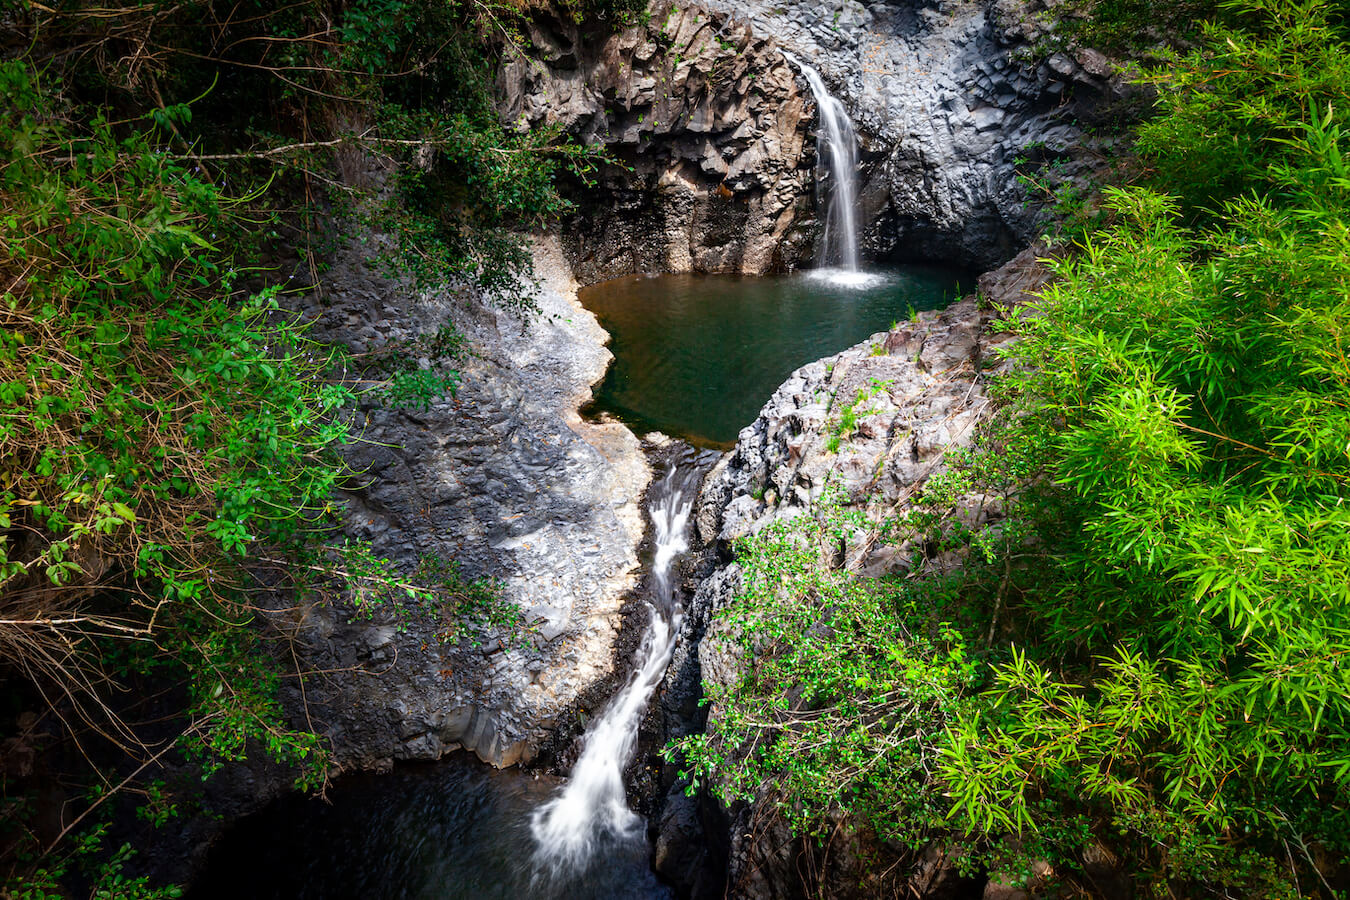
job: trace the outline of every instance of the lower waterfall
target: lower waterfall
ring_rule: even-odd
[[[672,586],[671,568],[676,556],[688,549],[689,520],[700,477],[698,470],[672,461],[665,475],[649,489],[649,512],[653,525],[654,555],[648,604],[651,619],[635,658],[633,675],[583,737],[583,749],[567,783],[556,797],[540,808],[533,817],[532,830],[538,844],[536,864],[555,875],[578,869],[588,862],[598,842],[608,838],[631,838],[643,820],[628,808],[622,774],[634,753],[639,727],[652,694],[664,676],[683,617]]]

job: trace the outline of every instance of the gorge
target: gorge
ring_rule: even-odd
[[[75,1],[0,11],[0,249],[0,898],[226,898],[915,898],[1335,897],[1350,889],[1350,639],[1346,285],[1348,24],[1328,0],[1066,3],[1053,0],[650,0],[501,4],[352,0],[103,7]]]
[[[612,412],[640,431],[663,431],[701,446],[736,447],[716,468],[700,502],[699,529],[702,559],[739,533],[729,522],[748,523],[774,502],[783,510],[815,500],[836,469],[847,479],[882,468],[899,450],[895,425],[881,426],[879,445],[877,418],[911,416],[935,402],[921,386],[896,387],[896,371],[944,372],[962,369],[979,357],[980,333],[987,319],[965,303],[954,320],[944,312],[937,340],[906,338],[897,344],[893,333],[930,332],[933,312],[956,299],[959,281],[974,282],[955,267],[861,263],[859,215],[868,208],[857,199],[857,140],[844,105],[830,95],[816,70],[789,55],[778,56],[775,42],[757,36],[753,23],[742,30],[738,48],[713,35],[715,31],[737,33],[733,18],[723,21],[705,10],[656,8],[648,25],[621,30],[597,51],[586,49],[583,38],[573,30],[570,50],[551,49],[510,76],[520,80],[505,90],[508,114],[545,124],[558,123],[619,147],[619,159],[633,146],[635,170],[609,170],[595,188],[584,189],[578,198],[584,213],[562,233],[561,249],[536,250],[536,270],[548,276],[545,298],[571,296],[569,267],[591,279],[618,275],[580,291],[580,300],[610,331],[617,359],[610,363],[593,412]],[[696,583],[685,583],[677,595],[660,568],[669,563],[661,548],[673,549],[668,518],[675,510],[661,505],[675,500],[660,478],[648,483],[655,570],[642,576],[641,602],[627,607],[633,637],[615,639],[613,620],[604,605],[581,609],[567,587],[546,589],[542,600],[527,599],[513,580],[506,583],[543,637],[552,629],[569,648],[571,623],[602,615],[598,640],[587,628],[587,665],[609,673],[600,684],[614,684],[615,696],[581,694],[588,677],[571,654],[558,661],[549,644],[514,649],[504,645],[494,653],[491,672],[482,683],[490,690],[460,688],[450,703],[467,705],[470,712],[455,718],[435,709],[447,705],[444,688],[416,687],[416,705],[430,711],[419,713],[416,738],[392,749],[394,759],[435,758],[460,744],[496,766],[534,759],[543,740],[540,726],[561,721],[558,713],[570,703],[588,710],[589,726],[577,739],[580,751],[564,749],[562,759],[573,759],[568,780],[552,800],[511,801],[511,818],[484,826],[516,837],[501,839],[515,861],[496,876],[506,893],[526,887],[541,896],[582,896],[616,889],[610,881],[594,882],[594,873],[608,870],[609,860],[641,855],[641,832],[649,828],[658,836],[659,871],[683,893],[714,896],[717,875],[704,863],[718,854],[701,845],[712,841],[671,782],[674,770],[659,762],[660,782],[672,792],[663,800],[651,795],[638,801],[643,809],[657,811],[658,820],[646,825],[630,812],[622,781],[642,719],[668,718],[657,730],[676,737],[697,726],[698,711],[645,713],[646,697],[663,681],[662,695],[695,699],[699,692],[699,636],[719,600]],[[407,511],[426,502],[436,518],[450,514],[444,500],[427,495],[421,485],[441,481],[443,476],[414,475],[401,485],[386,464],[378,465],[378,493],[357,498],[357,534],[369,534],[379,550],[390,546],[388,534],[425,533],[420,525],[399,525],[412,519]],[[833,426],[826,420],[831,408],[869,385],[878,385],[858,408],[863,422],[857,433],[842,434],[832,458],[811,457],[811,467],[803,471],[801,459],[792,478],[779,484],[751,465],[749,479],[738,482],[728,474],[741,471],[748,453],[765,464],[780,452],[757,444],[781,432],[780,416],[792,422],[794,457],[813,438],[826,441]],[[952,426],[950,401],[937,401],[935,422],[913,432],[914,464],[894,473],[895,484],[907,486],[922,480],[947,445],[968,446],[983,405],[974,381],[962,378],[943,387],[938,396],[961,396],[959,427]],[[813,363],[816,379],[822,367],[836,371],[807,391],[816,405],[813,411],[787,414],[777,408],[782,389],[756,419],[765,400],[790,372],[789,385],[804,375],[792,371],[820,355],[843,350],[863,338],[864,344],[844,354],[844,363]],[[515,526],[507,533],[520,536],[492,544],[515,555],[522,585],[547,580],[537,549],[560,524],[554,512],[553,523],[542,530],[536,525]],[[532,384],[548,383],[542,365],[560,366],[565,355],[575,359],[576,349],[550,350],[536,324],[505,346],[511,357],[546,355],[525,370]],[[666,230],[655,239],[667,247],[663,259],[625,257],[603,249],[598,259],[588,247],[591,233],[617,237],[631,250],[654,247],[635,235],[659,225]],[[740,67],[746,57],[766,59],[779,80],[764,83],[767,96],[784,98],[774,114],[756,98],[764,96],[752,75],[766,78],[764,71],[745,70],[733,81],[713,79],[722,66]],[[411,442],[406,434],[375,432],[377,443],[403,448],[399,453],[413,466],[464,465],[450,458],[437,465],[426,446]],[[728,142],[731,152],[748,145],[724,172],[719,169],[727,151],[710,158],[709,143],[699,149],[689,143],[692,135],[747,132],[747,124],[764,131],[758,138],[753,130]],[[461,881],[458,865],[475,865],[476,851],[464,851],[456,840],[431,868],[449,882]],[[567,678],[565,690],[546,686],[547,705],[541,707],[529,682],[520,693],[520,668],[535,672],[533,659],[543,658],[548,666],[528,679]],[[600,88],[627,66],[642,66],[653,73],[650,99],[631,90],[647,82],[628,76],[626,92]],[[546,329],[568,332],[590,317],[572,301],[572,307],[544,306],[553,321]],[[734,220],[755,229],[769,223],[763,210],[771,197],[779,204],[774,225],[757,237],[749,231],[735,237],[712,226]],[[531,30],[537,46],[553,48],[571,28],[567,23],[536,21]],[[818,149],[812,154],[806,139],[811,107],[781,59],[800,71],[816,107]],[[452,686],[480,679],[481,664],[472,656],[448,660]],[[628,105],[626,132],[612,107],[603,113],[585,105],[599,90]],[[376,694],[342,715],[355,728],[367,727],[371,714],[364,707],[389,702]],[[659,185],[684,184],[695,201],[672,206],[668,187],[642,189],[640,180],[654,177]],[[819,252],[801,237],[810,233],[810,198],[815,195],[819,212]],[[804,271],[789,275],[727,276],[718,272],[759,272],[783,265],[800,265]],[[218,880],[211,872],[243,871],[235,856],[224,856],[207,871],[205,884]],[[471,321],[457,324],[476,341],[490,346],[499,340]],[[635,452],[636,443],[611,439],[607,445],[610,462]],[[417,896],[454,896],[444,884],[432,881]],[[324,881],[315,896],[335,896],[343,890],[342,881]],[[247,829],[279,828],[308,834],[315,825],[248,825]],[[383,689],[407,705],[406,688],[387,686],[391,679],[386,674]],[[573,417],[571,428],[605,428],[616,434],[624,430],[616,423],[583,426]],[[594,563],[576,566],[573,584],[584,582]],[[523,835],[525,818],[539,846],[531,853]],[[347,701],[370,692],[342,687],[336,695]],[[566,407],[575,403],[580,379],[560,398]],[[325,689],[307,700],[323,716]],[[512,336],[515,327],[498,316],[493,328]],[[538,511],[517,506],[512,517],[538,518]],[[684,486],[684,517],[690,515],[692,485]],[[457,398],[456,420],[465,421],[465,396]],[[605,639],[611,642],[613,660],[600,662]],[[698,187],[699,179],[722,178],[718,188]],[[648,463],[621,463],[630,473],[648,469]],[[690,872],[674,858],[703,860]],[[699,176],[688,168],[691,153],[706,154],[697,160]],[[759,495],[759,513],[745,508],[751,494]],[[339,856],[353,852],[346,841],[334,840]],[[732,575],[717,572],[709,583],[725,585]],[[681,611],[687,601],[696,606],[687,624]],[[562,525],[572,542],[591,540]],[[416,486],[423,500],[406,500],[407,489]],[[652,278],[647,267],[680,273]],[[677,668],[667,677],[664,664],[675,654]],[[265,887],[260,883],[231,889],[255,893]],[[928,376],[907,374],[897,380],[903,385]],[[671,816],[683,808],[685,818],[674,828]],[[245,853],[255,858],[263,849],[251,843]],[[622,195],[641,200],[636,208],[617,198]],[[600,384],[594,367],[581,377]],[[948,260],[972,258],[954,248]],[[348,646],[366,639],[343,638],[336,646]],[[492,692],[499,683],[508,689],[498,700]],[[747,864],[732,862],[733,880]],[[376,889],[366,883],[360,893],[371,897]],[[547,74],[553,81],[529,89]],[[732,840],[730,851],[740,853],[742,845]],[[821,269],[806,270],[813,256]],[[583,82],[572,74],[589,68]],[[285,880],[270,878],[266,884],[292,884]],[[305,851],[281,851],[281,859]],[[803,389],[797,387],[789,395],[800,399]],[[631,645],[632,660],[619,648]],[[747,349],[759,357],[741,359]],[[668,167],[657,176],[650,167]],[[576,499],[575,488],[561,488]],[[410,715],[400,714],[406,730]],[[1013,178],[1008,161],[1004,177]],[[643,274],[620,275],[635,268]],[[1015,289],[1006,302],[1016,302]],[[726,524],[708,525],[709,518]],[[628,541],[636,543],[630,526]],[[451,527],[462,534],[462,523]],[[677,475],[673,467],[664,479]]]

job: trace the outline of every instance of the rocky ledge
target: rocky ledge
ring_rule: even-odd
[[[466,576],[499,578],[505,600],[522,608],[526,629],[491,633],[479,644],[442,637],[450,623],[417,614],[402,621],[382,611],[369,620],[356,617],[349,598],[276,613],[275,620],[294,635],[301,669],[319,673],[284,687],[287,706],[331,741],[336,762],[345,767],[384,768],[396,760],[434,759],[462,746],[497,767],[531,759],[581,691],[612,675],[622,602],[639,575],[637,549],[645,530],[640,501],[650,476],[636,438],[623,425],[588,423],[577,414],[610,360],[604,331],[576,299],[574,282],[556,240],[544,238],[535,247],[540,313],[525,319],[449,291],[418,295],[374,271],[359,246],[340,255],[328,278],[325,305],[305,311],[315,318],[314,337],[344,342],[357,353],[390,340],[403,340],[453,323],[472,349],[458,364],[463,379],[456,394],[418,411],[362,409],[364,424],[346,456],[364,486],[345,495],[347,531],[371,542],[377,554],[410,569],[425,555],[458,560]]]
[[[713,614],[732,600],[740,587],[738,566],[727,559],[730,542],[776,519],[799,515],[817,501],[829,483],[843,488],[848,504],[873,518],[901,513],[929,477],[943,468],[948,451],[970,446],[994,407],[988,393],[989,379],[1007,366],[997,351],[1013,339],[1001,323],[1045,283],[1048,273],[1037,257],[1045,248],[1035,246],[980,280],[981,296],[918,315],[839,354],[805,365],[789,377],[704,482],[697,521],[700,537],[710,550],[662,696],[667,730],[672,738],[703,729],[703,716],[718,716],[718,710],[698,707],[701,683],[733,684],[739,676],[738,660],[720,637],[724,626]],[[708,870],[722,863],[712,855],[726,852],[726,897],[765,899],[802,896],[801,872],[815,872],[822,897],[877,897],[884,886],[868,882],[857,863],[878,848],[835,848],[828,858],[814,858],[811,844],[795,839],[754,805],[722,809],[707,798],[688,798],[672,766],[667,773],[667,792],[656,819],[658,869],[695,896],[723,896],[720,880],[714,885]],[[907,872],[889,873],[904,882],[898,893],[914,897],[980,896],[980,886],[963,881],[936,848]],[[914,555],[899,547],[846,546],[840,563],[865,576],[904,570]],[[997,521],[1001,511],[985,498],[971,497],[967,517],[973,528]],[[844,434],[838,427],[840,406],[859,396],[866,397],[854,430]]]

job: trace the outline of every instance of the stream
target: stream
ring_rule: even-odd
[[[355,776],[339,780],[329,791],[329,802],[312,797],[291,796],[238,823],[212,851],[207,871],[190,896],[195,900],[236,900],[241,897],[285,900],[518,900],[526,898],[645,900],[672,896],[651,871],[645,821],[628,808],[622,772],[634,755],[640,722],[671,658],[683,611],[671,577],[673,563],[689,546],[690,516],[702,475],[715,456],[675,446],[647,492],[653,551],[644,594],[649,619],[626,683],[584,735],[581,753],[569,779],[495,770],[463,754],[439,763],[403,767],[386,776]]]
[[[462,753],[439,763],[403,766],[390,775],[346,777],[333,784],[327,800],[290,796],[237,823],[212,850],[206,871],[190,895],[193,900],[359,900],[550,900],[641,900],[673,896],[651,871],[645,821],[627,806],[622,772],[633,757],[640,723],[671,658],[683,611],[672,583],[672,566],[689,545],[691,513],[701,479],[717,454],[678,445],[665,451],[647,495],[652,555],[643,585],[648,621],[624,685],[586,731],[578,761],[567,779],[509,770],[499,772]],[[725,276],[631,277],[586,288],[580,297],[612,334],[615,357],[594,407],[616,413],[640,431],[665,430],[704,448],[729,446],[787,374],[800,364],[843,349],[912,312],[943,305],[955,295],[959,273],[931,265],[875,272],[868,287],[845,285],[809,274],[756,279]]]

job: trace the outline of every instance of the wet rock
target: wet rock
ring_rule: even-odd
[[[498,81],[507,122],[560,125],[586,144],[603,144],[623,167],[602,167],[598,185],[576,192],[582,213],[567,229],[567,248],[584,282],[640,271],[764,272],[806,263],[820,229],[814,204],[816,111],[803,82],[780,54],[787,50],[816,67],[851,114],[863,145],[859,200],[865,249],[875,256],[898,259],[940,258],[979,267],[999,265],[1040,234],[1050,193],[1103,166],[1103,150],[1114,141],[1092,127],[1115,119],[1144,96],[1117,76],[1109,59],[1090,49],[1063,46],[1050,26],[1044,0],[967,0],[933,5],[906,2],[819,4],[806,0],[704,0],[703,5],[677,9],[662,1],[649,6],[650,22],[606,37],[548,19],[550,33],[568,48],[561,57],[552,44],[512,63]],[[1042,186],[1029,191],[1018,176],[1030,176]]]

